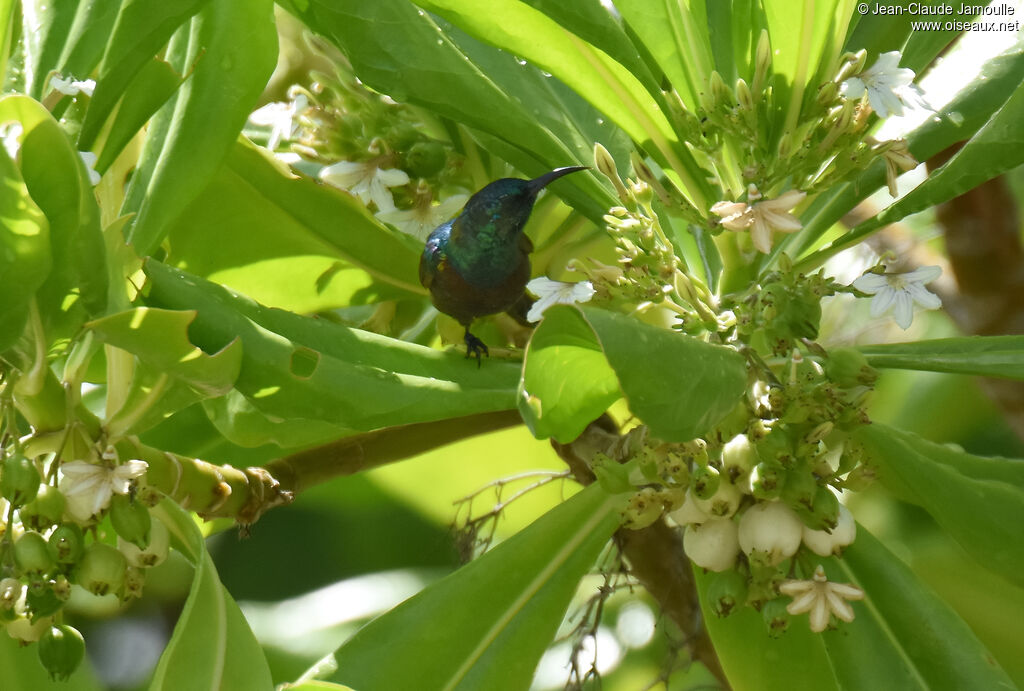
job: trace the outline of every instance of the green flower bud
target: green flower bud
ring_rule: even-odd
[[[110,516],[112,524],[119,537],[144,549],[149,545],[152,520],[148,508],[128,495],[118,495],[113,496],[110,506]]]
[[[663,506],[656,489],[647,486],[631,496],[626,507],[623,512],[623,527],[634,530],[641,529],[653,524],[662,515]]]
[[[787,604],[785,598],[778,598],[766,602],[762,607],[761,613],[770,637],[775,638],[781,637],[789,628],[791,617],[787,611]]]
[[[690,477],[689,467],[684,457],[677,450],[665,450],[657,456],[657,468],[659,479],[663,481],[670,482],[680,486],[685,487],[689,485]]]
[[[714,613],[718,616],[724,618],[746,603],[748,588],[747,578],[735,570],[730,569],[719,573],[711,577],[707,591],[707,598]]]
[[[14,507],[19,507],[33,500],[36,496],[41,482],[41,478],[35,464],[20,453],[14,453],[4,460],[0,477],[0,492]]]
[[[721,484],[721,477],[719,471],[711,465],[698,465],[691,474],[691,480],[690,487],[694,497],[697,499],[710,499],[718,490]]]
[[[38,655],[40,661],[49,674],[52,680],[63,681],[68,679],[81,663],[85,652],[85,644],[82,635],[74,627],[62,624],[49,627],[39,640]]]
[[[843,548],[852,543],[856,536],[856,522],[847,508],[840,504],[836,524],[830,531],[822,530],[813,530],[805,525],[803,531],[803,542],[811,551],[820,556],[825,557],[841,554]]]
[[[58,523],[62,518],[66,505],[65,497],[57,488],[47,484],[41,484],[35,499],[22,506],[19,512],[22,522],[25,526],[35,530],[44,530]]]
[[[404,158],[404,169],[413,177],[427,178],[437,174],[445,166],[447,155],[444,147],[441,143],[434,141],[427,141],[414,144],[408,151]]]
[[[169,550],[169,534],[165,525],[160,520],[152,522],[150,540],[149,545],[143,550],[134,544],[118,538],[118,549],[125,555],[129,564],[139,567],[152,567],[162,562],[167,557]],[[625,467],[617,464],[621,468]]]
[[[116,593],[123,586],[127,564],[125,556],[115,548],[102,542],[89,544],[81,558],[76,569],[76,582],[94,595],[104,595],[108,593]]]
[[[739,545],[737,539],[737,526],[733,520],[725,518],[711,518],[701,524],[687,526],[684,533],[684,552],[697,565],[708,570],[718,572],[732,569],[739,551]]]
[[[878,378],[878,372],[868,364],[866,357],[858,350],[854,348],[838,348],[830,351],[828,359],[824,362],[824,369],[829,378],[843,388],[851,388],[859,385],[872,386]]]
[[[783,426],[777,426],[765,437],[755,444],[757,454],[761,461],[780,464],[787,468],[793,462],[794,452],[794,446],[788,429]]]
[[[14,544],[14,557],[16,565],[21,572],[28,575],[40,575],[48,572],[56,565],[48,547],[47,541],[40,533],[33,531],[26,531]]]
[[[781,497],[791,508],[804,508],[808,510],[813,510],[813,505],[818,487],[817,481],[806,463],[801,464],[787,471]]]
[[[776,462],[761,462],[755,466],[751,473],[750,479],[751,493],[756,499],[763,501],[776,499],[780,497],[785,478],[785,472],[781,465]]]
[[[72,564],[77,562],[84,549],[84,537],[81,527],[73,523],[66,523],[57,527],[48,540],[51,551],[56,561],[62,564]]]

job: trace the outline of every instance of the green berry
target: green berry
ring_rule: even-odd
[[[64,564],[72,564],[77,562],[84,549],[84,535],[82,530],[77,524],[71,523],[59,525],[50,536],[48,541],[52,553],[57,562]]]
[[[14,544],[14,555],[15,563],[21,572],[28,575],[39,575],[47,573],[54,567],[55,563],[47,544],[46,540],[40,533],[33,531],[25,531]]]
[[[49,674],[51,680],[66,681],[82,662],[85,651],[85,644],[82,635],[74,628],[68,625],[61,624],[49,628],[39,640],[38,653],[40,661]]]
[[[769,636],[773,638],[779,638],[788,630],[791,620],[791,616],[786,609],[787,604],[784,598],[779,598],[768,601],[764,604],[761,611],[764,622],[767,627]]]
[[[113,526],[119,537],[144,549],[149,545],[152,521],[148,508],[140,502],[127,495],[115,495],[112,499],[110,507],[110,518]]]
[[[698,465],[691,474],[691,490],[694,496],[698,499],[709,499],[717,493],[721,483],[721,477],[719,471],[711,465]]]
[[[34,530],[45,530],[58,523],[62,518],[66,505],[65,497],[57,488],[47,484],[42,484],[39,488],[37,495],[33,500],[22,506],[19,512],[23,525]]]
[[[707,598],[714,613],[720,617],[725,617],[744,605],[747,599],[748,587],[747,578],[735,570],[730,569],[711,576],[707,591]]]
[[[39,473],[34,463],[20,453],[15,453],[4,460],[0,477],[0,492],[14,507],[19,507],[33,500],[37,495],[41,481]]]
[[[122,587],[127,567],[127,562],[125,556],[115,548],[104,543],[92,543],[87,547],[78,564],[76,575],[77,582],[88,591],[96,595],[104,595],[108,593],[117,593]]]

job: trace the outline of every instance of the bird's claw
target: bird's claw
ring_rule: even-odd
[[[481,365],[482,359],[482,355],[490,356],[487,346],[482,341],[467,330],[464,339],[467,349],[466,358],[476,357],[478,364],[478,369]]]

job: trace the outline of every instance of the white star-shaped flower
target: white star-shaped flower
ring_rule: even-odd
[[[793,601],[787,606],[787,612],[792,615],[808,612],[810,628],[815,633],[821,633],[827,628],[832,614],[844,622],[851,622],[854,618],[853,607],[847,602],[864,599],[863,589],[850,584],[829,582],[822,566],[818,565],[811,580],[788,580],[779,585],[780,593],[792,597]]]
[[[901,56],[898,50],[880,54],[873,66],[854,77],[847,78],[840,86],[840,93],[850,99],[860,99],[867,92],[869,103],[882,119],[891,114],[899,116],[904,114],[904,106],[914,109],[928,107],[917,88],[912,82],[915,76],[914,70],[899,67]]]
[[[720,201],[711,206],[711,211],[722,218],[721,224],[728,229],[738,231],[751,228],[751,241],[760,252],[767,253],[771,250],[773,231],[788,233],[794,232],[802,227],[801,221],[788,212],[805,199],[806,193],[798,190],[789,190],[773,200],[753,201],[760,199],[760,194],[752,184],[748,191],[748,199],[754,203]]]
[[[935,295],[927,290],[924,285],[933,281],[941,275],[941,268],[937,266],[927,266],[918,268],[910,272],[888,274],[867,273],[853,281],[853,287],[862,292],[873,295],[870,313],[872,317],[878,317],[893,308],[895,322],[905,331],[911,325],[913,318],[913,306],[915,302],[926,309],[938,309],[941,305],[941,300]]]
[[[356,162],[341,161],[321,169],[319,178],[330,185],[349,191],[357,197],[365,204],[374,203],[379,212],[390,212],[396,209],[392,196],[388,188],[407,184],[410,178],[404,171],[397,169],[382,169],[373,161]]]
[[[97,162],[97,157],[94,153],[87,151],[78,151],[79,155],[84,163],[91,186],[96,186],[100,181],[101,177],[99,173],[94,169]]]
[[[538,298],[527,314],[527,320],[532,323],[540,321],[544,311],[556,304],[575,304],[589,301],[596,292],[590,280],[574,283],[554,281],[545,277],[539,277],[530,281],[526,286],[527,290]]]
[[[113,494],[128,494],[132,481],[145,473],[149,465],[143,460],[130,460],[123,464],[111,467],[105,464],[95,464],[84,461],[75,461],[62,464],[60,468],[61,476],[59,488],[66,498],[67,511],[77,520],[85,522],[108,506]]]
[[[420,240],[425,240],[428,235],[438,226],[449,219],[465,206],[469,195],[459,194],[448,198],[439,204],[433,204],[429,200],[424,204],[418,204],[407,210],[392,210],[376,214],[379,219]]]
[[[50,79],[49,86],[64,95],[73,96],[83,93],[91,97],[96,84],[94,80],[88,79],[79,81],[72,78],[65,79],[60,75],[54,74]]]
[[[257,126],[270,127],[271,129],[266,148],[273,151],[281,141],[288,141],[295,138],[299,128],[295,121],[296,117],[308,107],[308,99],[305,94],[298,93],[292,101],[286,102],[274,102],[266,104],[250,114],[248,121]]]

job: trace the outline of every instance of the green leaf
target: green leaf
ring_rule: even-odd
[[[104,141],[95,168],[101,175],[110,167],[124,148],[159,108],[170,98],[183,82],[184,78],[167,63],[162,60],[155,58],[143,66],[132,81],[128,84],[114,116],[110,129]]]
[[[195,573],[189,594],[170,640],[158,663],[149,691],[234,688],[243,689],[272,689],[273,681],[264,655],[237,605],[221,583],[201,535],[191,515],[166,498],[153,511],[154,516],[165,524],[171,534],[172,542],[194,565]]]
[[[867,358],[870,365],[877,367],[954,373],[1024,380],[1024,336],[972,336],[911,342],[862,346],[857,347]]]
[[[976,689],[1012,689],[1016,687],[964,621],[902,562],[867,531],[860,527],[855,542],[847,548],[837,566],[828,569],[830,580],[853,581],[866,592],[865,602],[853,604],[856,620],[822,636],[841,689],[887,688],[939,690]]]
[[[52,265],[48,221],[31,196],[14,161],[4,151],[0,153],[0,294],[4,295],[0,308],[0,351],[5,350],[20,337],[27,315],[28,305],[49,274]]]
[[[171,228],[172,251],[167,261],[187,266],[191,272],[222,282],[264,301],[303,312],[367,302],[382,290],[372,285],[374,277],[387,284],[391,295],[426,294],[418,280],[418,264],[423,245],[382,225],[354,196],[295,174],[256,147],[244,141],[234,144],[224,165],[194,201],[185,208]],[[332,279],[325,286],[320,278],[330,270]]]
[[[120,8],[99,67],[97,82],[79,137],[79,147],[90,149],[105,122],[133,78],[161,50],[178,28],[204,7],[210,0],[167,0],[158,4],[143,0],[125,0]]]
[[[473,36],[535,64],[557,77],[604,113],[664,166],[678,175],[698,209],[707,205],[707,186],[696,164],[685,147],[679,141],[669,122],[647,90],[629,71],[602,51],[566,30],[551,19],[518,0],[491,0],[488,12],[480,12],[478,4],[470,0],[427,0],[419,4],[444,17]]]
[[[354,431],[345,427],[318,420],[293,417],[283,418],[264,413],[239,391],[231,391],[226,395],[202,401],[202,407],[209,420],[223,436],[233,443],[246,448],[253,448],[268,444],[275,444],[282,448],[306,447],[324,443],[350,435]]]
[[[100,60],[111,36],[112,30],[122,4],[122,0],[79,0],[72,24],[66,36],[57,69],[66,76],[73,76],[82,80],[90,75]]]
[[[649,52],[688,108],[694,111],[700,106],[698,96],[707,89],[707,81],[713,68],[710,38],[707,29],[707,17],[703,2],[688,2],[689,7],[673,2],[649,2],[642,0],[626,0],[615,3],[616,7],[644,47]]]
[[[1020,462],[1003,470],[996,480],[992,459],[981,459],[957,450],[923,440],[916,436],[874,423],[858,431],[854,437],[864,443],[869,451],[869,461],[884,486],[901,498],[924,508],[949,535],[980,563],[1018,586],[1024,585],[1024,534],[1019,529],[1019,519],[1024,513],[1024,482],[1020,481]],[[975,477],[961,471],[974,467],[989,466],[989,471],[984,477]]]
[[[714,575],[694,566],[694,571],[705,624],[728,680],[734,689],[755,689],[759,691],[790,691],[795,688],[810,689],[817,691],[840,691],[830,668],[821,637],[811,632],[805,623],[798,620],[792,622],[787,632],[780,638],[769,637],[762,615],[747,607],[740,608],[728,617],[718,618],[707,599],[708,586]]]
[[[106,260],[99,220],[99,210],[84,165],[61,126],[39,102],[25,96],[13,95],[0,99],[0,121],[17,120],[23,128],[19,158],[22,175],[29,192],[49,221],[50,249],[52,253],[52,270],[40,290],[40,310],[47,327],[59,322],[64,336],[74,332],[84,319],[81,307],[92,314],[106,306],[107,281]],[[65,298],[75,291],[82,300],[69,302]]]
[[[708,344],[691,337],[644,323],[626,316],[594,308],[584,308],[583,315],[596,334],[609,364],[615,372],[632,412],[649,425],[652,435],[666,441],[688,441],[705,432],[728,414],[744,393],[747,379],[743,358],[731,348]]]
[[[544,318],[533,333],[526,351],[517,398],[520,411],[526,424],[537,438],[553,438],[566,444],[578,437],[588,424],[600,416],[621,395],[615,373],[610,367],[593,331],[577,309],[559,304],[546,310]]]
[[[528,687],[537,663],[553,637],[582,576],[586,574],[617,527],[622,496],[609,496],[596,483],[554,509],[513,537],[364,627],[334,654],[337,667],[328,680],[349,684],[361,691],[404,689],[478,689],[519,691]]]
[[[358,691],[346,686],[323,681],[313,680],[309,681],[298,682],[294,684],[287,684],[282,687],[282,691]]]
[[[277,52],[277,39],[271,0],[253,0],[245,3],[209,3],[191,22],[186,63],[194,66],[192,73],[166,108],[173,106],[173,114],[165,135],[159,132],[160,151],[150,175],[133,178],[128,200],[139,203],[137,218],[127,237],[141,256],[148,255],[158,246],[181,209],[197,196],[216,172],[229,152],[274,68]]]
[[[513,409],[520,368],[518,363],[493,359],[480,368],[454,352],[443,352],[332,323],[262,306],[201,279],[150,260],[145,265],[151,288],[149,299],[152,305],[172,309],[195,309],[198,316],[189,331],[191,340],[208,352],[215,352],[237,337],[243,342],[242,368],[235,386],[259,410],[272,417],[317,420],[357,431],[461,416],[479,412]]]
[[[881,52],[901,51],[901,65],[920,73],[941,50],[963,32],[943,29],[913,31],[912,23],[936,21],[944,25],[950,20],[969,21],[972,15],[925,14],[930,8],[947,6],[946,0],[896,0],[881,7],[892,8],[892,13],[870,11],[865,14],[858,13],[859,20],[848,38],[844,49],[853,53],[863,48],[868,53],[867,66],[871,66]],[[873,10],[877,5],[871,4]]]
[[[53,2],[49,0],[23,0],[22,5],[23,29],[23,39],[26,43],[25,50],[25,84],[27,93],[37,99],[41,99],[43,86],[50,71],[56,69],[70,28],[75,17],[75,3],[67,2]]]

